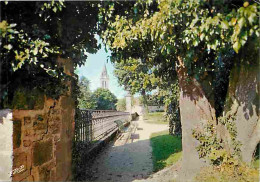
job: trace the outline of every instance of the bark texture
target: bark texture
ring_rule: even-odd
[[[259,63],[259,54],[256,52],[255,54],[247,55],[247,53],[242,53],[239,57],[240,60],[235,64],[231,72],[225,110],[227,112],[232,109],[236,108],[235,115],[235,122],[237,130],[237,140],[241,142],[241,150],[242,160],[247,163],[251,162],[253,154],[255,150],[257,145],[260,141],[260,125],[259,112],[260,114],[259,105],[259,84],[260,80]]]
[[[187,75],[187,69],[183,66],[179,66],[177,70],[178,70],[178,75],[180,90],[180,110],[182,129],[182,148],[183,152],[182,157],[182,167],[180,175],[180,180],[188,181],[192,179],[201,168],[207,165],[203,159],[200,159],[198,153],[196,149],[199,143],[192,135],[192,131],[195,129],[201,130],[204,123],[211,122],[215,123],[216,119],[215,114],[215,110],[213,104],[214,103],[211,98],[212,88],[209,76],[204,78],[202,82],[198,82],[196,79],[191,77]]]

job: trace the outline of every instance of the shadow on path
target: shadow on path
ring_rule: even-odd
[[[134,121],[132,124],[137,126],[135,131],[131,135],[131,136],[126,144],[116,141],[112,142],[101,152],[97,156],[93,162],[90,166],[87,172],[87,176],[91,176],[87,181],[100,181],[131,182],[137,180],[145,179],[149,177],[153,172],[153,167],[152,150],[149,137],[152,133],[167,130],[168,126],[158,125],[145,123],[140,116],[138,121]]]
[[[148,178],[150,174],[152,174],[153,170],[152,155],[151,153],[150,142],[149,140],[144,140],[135,142],[131,143],[128,143],[124,145],[120,146],[113,146],[113,143],[109,144],[97,157],[93,162],[90,168],[90,176],[93,176],[88,181],[116,181],[129,182],[133,181],[137,179],[141,179]]]

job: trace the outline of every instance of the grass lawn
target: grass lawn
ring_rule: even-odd
[[[181,157],[182,155],[182,145],[181,138],[179,137],[174,136],[170,135],[169,134],[168,130],[160,132],[156,133],[153,133],[150,137],[152,149],[152,153],[153,161],[154,171],[158,171],[177,162]]]
[[[168,123],[165,118],[164,116],[164,112],[154,112],[152,113],[148,113],[143,116],[144,121],[148,123],[155,124],[168,124]]]
[[[254,161],[253,162],[253,167],[257,169],[259,169],[260,165],[259,164],[259,159],[258,159]]]

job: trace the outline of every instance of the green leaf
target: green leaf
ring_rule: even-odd
[[[15,23],[13,23],[8,26],[11,28],[12,28],[16,26],[18,24]]]
[[[33,51],[33,54],[36,55],[37,55],[38,51],[38,49],[36,47]]]
[[[221,27],[224,29],[228,29],[229,27],[229,25],[227,21],[223,20],[221,23]]]
[[[248,18],[249,23],[252,25],[256,19],[256,13],[251,13],[250,11],[250,14]]]
[[[53,10],[56,14],[57,11],[57,7],[54,7]]]
[[[232,23],[230,24],[234,26],[236,24],[237,20],[236,18],[232,18],[230,23]]]
[[[10,44],[6,45],[3,47],[8,50],[11,50],[13,46]]]
[[[246,22],[244,17],[242,17],[238,20],[238,24],[241,29],[245,24]]]
[[[233,49],[234,49],[236,53],[238,53],[241,47],[241,45],[238,41],[234,43],[236,44],[233,45]]]
[[[200,36],[200,40],[202,41],[204,39],[205,35],[203,32]]]

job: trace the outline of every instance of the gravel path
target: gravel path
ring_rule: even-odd
[[[148,178],[152,173],[153,169],[152,158],[152,150],[149,138],[152,133],[162,131],[168,129],[168,125],[164,125],[150,124],[144,122],[142,116],[140,116],[138,121],[134,121],[131,126],[131,127],[135,128],[130,135],[125,133],[121,138],[114,142],[109,145],[104,151],[99,154],[92,165],[91,169],[94,173],[92,181],[96,181],[100,182],[107,181],[111,181],[115,182],[119,181],[126,182],[131,182],[137,180]],[[128,135],[130,138],[126,144],[126,139]]]

